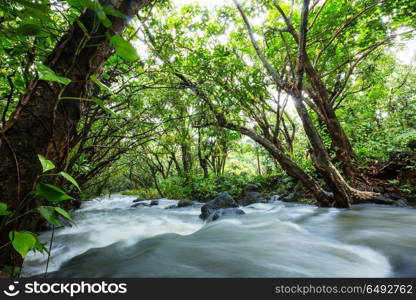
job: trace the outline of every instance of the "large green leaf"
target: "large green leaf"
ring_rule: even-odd
[[[58,173],[70,182],[76,187],[77,187],[77,188],[80,192],[81,190],[76,180],[71,176],[67,173],[62,171]]]
[[[12,212],[8,210],[7,209],[7,204],[2,202],[0,202],[0,216],[3,216],[8,215]]]
[[[39,78],[43,80],[58,82],[66,85],[70,83],[72,81],[68,78],[67,78],[56,75],[54,71],[44,65],[40,62],[36,62],[35,65],[37,70],[39,74]]]
[[[43,155],[38,154],[38,157],[41,163],[43,169],[43,173],[44,173],[55,168],[55,166],[51,161],[46,159]]]
[[[36,185],[35,191],[35,195],[45,198],[47,200],[52,203],[58,203],[65,200],[73,199],[74,198],[68,195],[63,191],[57,187],[53,185],[40,183]]]
[[[113,35],[109,37],[110,43],[115,49],[117,54],[118,55],[123,58],[127,61],[132,62],[138,59],[139,57],[136,50],[133,45],[129,42],[125,40],[119,35]]]
[[[12,231],[10,232],[9,233],[9,239],[11,240],[13,248],[24,258],[29,251],[36,245],[37,239],[32,233],[25,231]]]
[[[58,216],[55,210],[55,207],[51,206],[40,206],[36,208],[38,209],[37,210],[41,215],[43,217],[51,224],[55,225],[56,226],[60,226],[61,224],[59,220]]]

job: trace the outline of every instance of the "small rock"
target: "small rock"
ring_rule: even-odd
[[[376,186],[372,188],[373,192],[379,193],[383,193],[385,192],[385,188],[381,186]]]
[[[389,152],[389,159],[392,161],[402,160],[408,158],[409,156],[409,154],[407,152],[403,151],[394,150]]]
[[[140,206],[150,207],[150,205],[146,203],[142,202],[137,202],[139,203],[136,203],[132,205],[131,204],[131,208],[137,207]]]
[[[374,198],[373,202],[377,204],[393,204],[395,201],[390,198],[389,198],[382,196],[377,196],[379,197]]]
[[[396,193],[390,193],[389,196],[390,198],[396,200],[403,199],[403,198],[400,194]]]
[[[178,206],[176,205],[170,205],[166,207],[165,208],[165,209],[169,209],[178,208]]]
[[[179,201],[177,205],[178,208],[183,207],[192,206],[194,204],[193,201],[192,201],[188,199],[183,199]]]
[[[416,149],[416,140],[411,140],[407,143],[407,148],[408,146],[411,150],[415,151]]]
[[[132,201],[134,202],[138,202],[143,201],[146,199],[138,198],[134,200]]]
[[[285,196],[278,200],[280,200],[286,202],[294,202],[298,200],[299,199],[299,195],[297,193],[293,192]]]
[[[410,207],[410,206],[407,201],[406,199],[402,198],[398,200],[394,203],[394,206],[401,207]]]
[[[150,202],[150,206],[155,206],[159,205],[159,200],[155,199]]]
[[[269,198],[269,202],[274,202],[280,200],[280,197],[282,196],[275,194],[277,195],[272,195],[270,199]]]

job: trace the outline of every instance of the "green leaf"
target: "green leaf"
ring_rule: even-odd
[[[115,116],[117,116],[117,114],[110,109],[106,107],[103,101],[97,98],[94,98],[90,100],[98,105],[105,111],[109,114]]]
[[[75,186],[76,186],[79,191],[81,191],[81,190],[78,184],[74,178],[67,173],[62,171],[58,173],[70,182]]]
[[[0,216],[3,216],[8,215],[12,212],[8,210],[7,209],[7,204],[2,202],[0,202]]]
[[[35,36],[40,34],[42,29],[42,28],[39,24],[27,23],[28,24],[23,24],[15,30],[18,35],[31,36]]]
[[[55,166],[51,161],[46,159],[43,155],[38,154],[38,157],[41,163],[43,169],[43,173],[44,173],[55,168]]]
[[[65,200],[73,199],[74,198],[70,196],[57,187],[53,185],[40,183],[36,185],[35,191],[35,195],[45,198],[47,200],[52,203],[58,203]]]
[[[36,62],[35,65],[39,73],[39,78],[43,80],[58,82],[66,85],[70,83],[71,81],[70,79],[56,75],[54,71],[44,65],[40,62]]]
[[[63,209],[59,207],[55,207],[55,211],[64,217],[68,220],[72,222],[74,222],[70,215],[69,216],[68,212]]]
[[[26,231],[12,231],[10,232],[9,233],[9,239],[10,239],[15,250],[24,258],[29,251],[36,245],[37,238],[31,233]]]
[[[102,7],[106,15],[114,16],[116,17],[125,18],[126,16],[122,13],[114,8],[114,7],[107,5]]]
[[[110,88],[101,82],[99,80],[95,75],[91,75],[90,77],[91,81],[92,81],[96,84],[103,90],[105,90],[109,92],[112,92]]]
[[[45,218],[49,223],[54,225],[56,226],[60,226],[61,224],[59,220],[57,213],[56,215],[55,207],[51,206],[40,206],[36,208],[38,209],[37,210],[43,218]]]
[[[110,43],[115,49],[117,54],[118,55],[127,61],[132,62],[138,59],[139,59],[139,57],[136,50],[133,45],[129,42],[125,40],[119,35],[114,35],[109,37]]]
[[[103,9],[99,9],[95,11],[97,12],[96,13],[98,17],[98,18],[105,27],[107,28],[111,27],[112,23],[108,18],[105,13]]]

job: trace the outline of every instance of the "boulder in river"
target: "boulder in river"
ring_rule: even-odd
[[[266,202],[266,201],[263,196],[259,193],[258,189],[259,189],[257,185],[251,184],[247,184],[244,188],[243,196],[239,203],[244,206],[247,205],[254,203],[262,203]]]
[[[192,200],[187,199],[183,199],[179,201],[177,205],[178,208],[184,207],[191,206],[194,204]]]
[[[204,220],[205,220],[218,209],[227,208],[234,208],[238,207],[238,205],[234,199],[226,192],[223,192],[215,198],[207,203],[201,207],[201,211],[200,218]]]
[[[222,209],[219,209],[217,210],[208,217],[208,222],[217,220],[218,219],[224,216],[231,216],[240,215],[244,215],[245,213],[244,211],[238,208],[226,208]]]
[[[133,200],[134,203],[143,201],[146,199],[139,198],[135,198],[137,199]]]

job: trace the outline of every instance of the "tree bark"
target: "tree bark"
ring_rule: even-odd
[[[81,102],[76,100],[58,100],[62,97],[81,98],[90,98],[92,84],[89,80],[90,76],[100,74],[104,64],[113,51],[105,34],[120,34],[127,24],[129,18],[133,18],[138,10],[149,4],[153,0],[142,0],[136,1],[120,0],[116,1],[106,0],[99,0],[102,5],[111,5],[124,14],[127,18],[109,17],[112,23],[111,27],[107,28],[102,25],[94,11],[86,9],[59,42],[44,63],[57,74],[71,79],[71,83],[65,87],[58,83],[37,79],[31,81],[25,95],[21,98],[18,106],[10,119],[0,131],[0,201],[7,203],[11,210],[18,210],[22,199],[33,190],[36,181],[42,170],[37,155],[41,154],[58,165],[67,154],[70,138],[74,135],[81,113]],[[0,268],[13,263],[20,264],[21,260],[10,247],[4,247],[0,255]],[[12,224],[13,229],[33,230],[34,222],[28,221],[22,218],[18,224]],[[9,227],[1,230],[0,245],[7,243]],[[90,32],[90,39],[80,27],[79,22]]]

